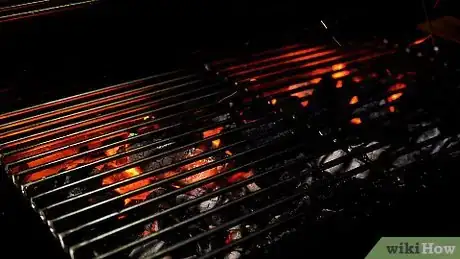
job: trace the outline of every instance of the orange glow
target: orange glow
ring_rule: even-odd
[[[350,101],[349,104],[353,105],[354,104],[358,103],[359,99],[358,100],[358,96],[353,96]]]
[[[400,90],[405,89],[407,85],[403,83],[396,83],[396,84],[391,86],[391,87],[387,90],[391,92]]]
[[[102,185],[110,185],[120,181],[128,179],[132,177],[140,175],[142,172],[139,167],[135,167],[126,170],[122,172],[103,178]],[[115,189],[119,194],[123,194],[150,184],[155,178],[152,177],[145,179],[134,182]],[[146,192],[139,194],[129,198],[125,199],[125,205],[134,200],[145,200],[150,192]]]
[[[431,35],[429,35],[427,36],[416,40],[412,43],[409,45],[418,45],[426,41],[427,39],[431,38]]]
[[[364,80],[363,79],[363,78],[359,76],[356,76],[352,78],[353,82],[358,83]]]
[[[248,81],[253,82],[257,81],[257,79],[256,78],[252,78]]]
[[[304,108],[305,107],[307,106],[309,102],[308,101],[305,101],[301,102],[301,104]]]
[[[312,79],[310,82],[313,84],[319,84],[317,83],[321,82],[322,78],[314,78],[316,79]]]
[[[203,132],[203,138],[207,138],[218,134],[224,129],[221,125],[221,127],[218,127],[214,129],[208,130]]]
[[[403,94],[404,93],[396,93],[394,94],[393,94],[387,98],[388,102],[391,102],[396,100],[400,98]]]
[[[273,105],[275,105],[277,102],[277,100],[275,99],[273,99],[269,102]]]
[[[389,106],[389,110],[391,113],[395,112],[395,107],[393,106]]]
[[[213,140],[212,143],[213,148],[218,148],[220,146],[221,140],[219,139],[215,139],[217,140]]]
[[[218,166],[213,168],[203,171],[191,176],[189,176],[176,182],[176,185],[183,186],[188,185],[201,180],[208,178],[217,174],[221,172],[226,166]],[[177,175],[191,170],[205,165],[214,161],[214,159],[210,158],[201,159],[186,165],[180,167],[176,170],[167,172],[159,176],[160,180],[161,179],[169,178]],[[188,156],[191,157],[196,156],[204,151],[200,149],[196,149]],[[214,184],[212,183],[206,185],[206,187],[210,187]]]
[[[338,63],[340,64],[336,64],[332,66],[332,70],[334,71],[338,71],[344,69],[346,66],[346,64],[342,63]]]
[[[310,90],[306,90],[299,92],[291,94],[291,96],[292,96],[296,97],[301,98],[312,95],[313,91],[313,89],[308,89]]]
[[[349,121],[353,124],[358,125],[362,123],[361,119],[359,118],[354,118]]]
[[[230,156],[233,155],[231,151],[227,150],[226,149],[225,153]]]
[[[345,70],[343,71],[337,72],[333,74],[332,73],[332,78],[337,79],[342,78],[348,76],[351,72],[349,70]]]
[[[250,170],[247,172],[239,172],[234,174],[228,178],[228,182],[231,183],[240,182],[238,181],[244,180],[248,178],[253,176],[253,172],[254,171]]]
[[[336,83],[336,88],[342,88],[343,86],[343,81],[342,80],[338,80]]]
[[[118,146],[113,148],[112,148],[105,151],[104,153],[108,156],[112,156],[116,154],[117,154],[117,153],[120,148],[120,146]]]

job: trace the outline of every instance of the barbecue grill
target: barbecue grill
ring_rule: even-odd
[[[60,247],[56,256],[78,258],[226,258],[286,256],[296,250],[308,248],[312,255],[331,242],[332,229],[356,225],[355,233],[366,220],[373,219],[420,197],[435,197],[430,191],[451,186],[458,177],[448,169],[455,165],[460,147],[460,129],[451,118],[460,113],[455,101],[459,95],[455,45],[449,41],[424,32],[412,32],[392,37],[346,38],[328,20],[321,20],[307,32],[268,44],[251,43],[218,49],[205,48],[182,57],[168,70],[141,77],[134,73],[93,82],[109,84],[105,87],[69,89],[28,97],[27,102],[10,100],[15,106],[0,115],[0,152],[5,185],[13,184],[34,211],[33,224],[47,229]],[[314,41],[305,39],[305,34],[318,33]],[[6,10],[14,12],[20,5]],[[341,248],[349,244],[341,240]],[[138,77],[128,81],[125,77]]]

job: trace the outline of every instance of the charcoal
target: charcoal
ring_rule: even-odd
[[[231,117],[229,113],[225,113],[227,114],[220,115],[212,119],[213,122],[222,122],[226,120],[230,119],[230,117]]]
[[[225,255],[224,259],[239,259],[241,256],[241,252],[236,250],[234,250],[232,251],[226,255]]]
[[[205,201],[204,201],[199,204],[199,209],[200,213],[203,213],[216,207],[219,202],[221,198],[220,196],[217,196]]]
[[[261,188],[255,183],[250,183],[252,184],[249,184],[245,187],[251,192],[255,192],[261,190]]]
[[[149,149],[133,154],[129,156],[129,161],[133,162],[150,156],[154,154],[156,150],[152,147],[153,148]],[[159,140],[150,140],[148,141],[144,141],[137,143],[132,144],[128,149],[128,151],[131,150],[143,147],[144,146],[151,144]]]
[[[132,250],[130,254],[129,255],[130,258],[141,259],[146,259],[151,257],[163,248],[165,244],[165,242],[157,240],[154,240]]]
[[[318,166],[321,166],[328,162],[329,162],[344,156],[346,155],[346,152],[340,149],[338,150],[336,150],[330,154],[321,156],[318,160]],[[340,164],[333,166],[326,169],[324,170],[327,172],[334,175],[335,174],[341,169],[342,165],[343,164]]]

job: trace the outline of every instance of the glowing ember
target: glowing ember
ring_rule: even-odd
[[[143,231],[142,236],[144,236],[144,237],[156,232],[159,230],[159,225],[157,220],[155,220],[148,229],[144,230],[144,233]]]
[[[256,78],[252,78],[248,81],[253,82],[257,81],[257,79]]]
[[[224,152],[226,153],[226,154],[230,156],[232,155],[232,152],[228,150]]]
[[[346,64],[342,63],[338,63],[340,64],[336,64],[332,66],[332,70],[334,71],[338,71],[344,69],[346,66]]]
[[[406,88],[407,86],[406,84],[402,83],[396,83],[396,84],[391,86],[391,87],[387,90],[391,92],[401,90]]]
[[[277,102],[277,100],[275,99],[273,99],[269,102],[273,105],[275,105]]]
[[[201,180],[208,178],[217,174],[221,172],[226,166],[218,166],[213,168],[203,171],[191,176],[179,180],[176,184],[182,186],[188,185]],[[198,160],[189,164],[180,167],[176,170],[167,172],[159,176],[160,180],[161,179],[169,178],[177,175],[191,170],[205,165],[214,161],[214,159],[210,157]],[[202,153],[204,151],[200,149],[194,149],[188,157],[192,157]],[[204,187],[212,187],[214,183],[210,183]]]
[[[322,78],[314,78],[316,79],[312,79],[310,82],[313,84],[317,84],[321,82]]]
[[[388,102],[391,102],[396,100],[400,98],[403,94],[404,93],[396,93],[394,94],[393,94],[387,98]]]
[[[394,106],[390,106],[389,109],[389,111],[393,113],[394,111],[395,113],[395,107]]]
[[[254,171],[250,170],[247,172],[239,172],[234,174],[228,178],[228,182],[231,183],[239,182],[239,181],[243,180],[248,179],[248,178],[253,176],[253,172]]]
[[[332,73],[332,78],[337,79],[342,78],[348,76],[351,72],[349,70],[345,70],[343,71],[337,72],[333,74]]]
[[[223,131],[224,128],[221,126],[222,127],[218,127],[214,129],[208,130],[203,132],[203,138],[207,138],[218,134]]]
[[[221,140],[219,139],[215,139],[217,140],[213,140],[212,143],[213,148],[218,148],[220,146],[221,142]]]
[[[119,173],[103,178],[102,185],[110,185],[123,180],[128,179],[132,177],[140,175],[143,171],[138,167],[134,167]],[[156,179],[152,177],[145,179],[141,180],[135,182],[115,189],[119,194],[123,194],[137,189],[147,185]],[[126,205],[133,200],[145,200],[150,192],[146,192],[134,196],[124,200]]]
[[[358,96],[353,96],[350,101],[349,104],[353,105],[354,104],[358,103],[359,99],[358,100]]]
[[[343,86],[343,81],[342,80],[338,80],[336,83],[336,88],[342,88]]]
[[[104,153],[108,156],[112,156],[116,154],[117,154],[117,153],[120,148],[120,146],[115,147],[110,149],[107,149]]]
[[[414,42],[409,45],[418,45],[422,43],[431,38],[431,35],[429,35],[425,37],[420,39],[415,40]]]
[[[362,123],[361,119],[359,118],[354,118],[349,121],[353,124],[358,125]]]
[[[363,81],[363,78],[359,76],[356,76],[352,78],[353,82],[357,83],[361,83],[359,82]]]
[[[299,92],[291,94],[291,96],[292,96],[296,97],[301,98],[312,95],[313,91],[313,89],[308,89],[310,90],[306,90]]]
[[[301,104],[304,108],[305,107],[307,106],[309,102],[308,101],[305,101],[301,102]]]

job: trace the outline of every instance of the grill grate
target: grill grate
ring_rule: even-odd
[[[226,258],[235,258],[265,249],[291,233],[301,230],[306,224],[325,220],[344,211],[365,214],[356,204],[365,202],[382,203],[388,192],[399,192],[407,187],[406,178],[424,179],[430,175],[424,168],[433,168],[455,157],[458,146],[458,132],[445,132],[438,114],[446,110],[424,108],[420,99],[424,91],[411,91],[423,81],[414,72],[430,68],[436,62],[413,57],[394,48],[373,42],[359,47],[343,47],[294,45],[253,55],[246,58],[220,60],[206,65],[206,69],[234,84],[225,83],[208,74],[180,70],[149,77],[1,115],[0,137],[3,163],[7,172],[72,258],[189,258],[193,257],[208,258],[222,255]],[[414,176],[412,170],[423,172]]]

